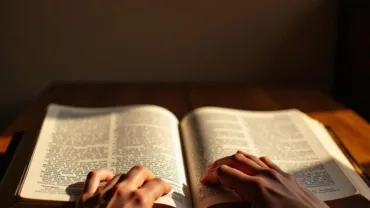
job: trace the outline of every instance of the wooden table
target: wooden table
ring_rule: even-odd
[[[362,118],[352,110],[345,107],[320,91],[309,89],[283,89],[248,87],[240,83],[163,83],[159,84],[137,83],[133,84],[121,83],[55,83],[45,90],[38,99],[1,134],[0,141],[0,154],[5,152],[11,140],[11,136],[16,132],[23,131],[27,133],[39,128],[49,103],[54,103],[78,106],[98,107],[105,106],[116,106],[132,104],[153,104],[162,106],[173,112],[178,118],[182,118],[188,112],[198,107],[205,106],[218,106],[249,110],[271,110],[295,108],[305,112],[312,117],[331,127],[348,151],[365,170],[368,174],[370,171],[370,125]],[[370,206],[367,201],[358,196],[329,202],[331,206],[338,207],[357,206]]]

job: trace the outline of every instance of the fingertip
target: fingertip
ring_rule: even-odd
[[[109,173],[106,178],[106,180],[112,180],[115,176],[110,170]]]
[[[172,189],[172,185],[166,182],[165,183],[165,194],[169,193]]]
[[[201,183],[206,185],[207,184],[215,184],[219,181],[216,180],[218,179],[212,176],[208,176],[206,175],[204,176],[200,179],[200,181]]]
[[[201,183],[206,185],[209,184],[207,185],[214,184],[218,184],[219,182],[216,171],[215,173],[211,173],[213,174],[203,176],[200,180]]]
[[[205,176],[203,176],[198,180],[202,183],[204,183],[204,180]]]
[[[204,184],[211,184],[212,182],[213,181],[209,180],[209,176],[205,175],[202,177],[201,176],[200,182]]]

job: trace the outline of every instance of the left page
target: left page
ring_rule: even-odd
[[[153,172],[156,176],[160,177],[170,183],[173,188],[171,193],[157,200],[157,203],[186,208],[190,200],[183,163],[178,126],[178,121],[172,113],[162,107],[149,105],[134,105],[125,107],[105,108],[85,108],[69,107],[52,104],[49,107],[41,129],[27,173],[19,195],[26,199],[56,201],[75,201],[82,190],[87,173],[92,170],[100,168],[108,168],[117,174],[126,172],[134,165],[143,165]]]

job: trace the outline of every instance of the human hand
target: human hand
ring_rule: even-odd
[[[75,207],[105,207],[118,208],[146,207],[152,207],[155,201],[156,200],[163,195],[168,193],[171,189],[171,185],[159,178],[154,177],[152,172],[141,166],[135,166],[126,174],[122,174],[114,176],[113,173],[106,169],[100,169],[90,172],[87,177],[83,193],[77,202]],[[108,182],[104,186],[99,186],[102,181]]]
[[[328,207],[325,203],[299,183],[293,176],[283,171],[267,157],[263,157],[259,158],[253,155],[238,150],[237,153],[231,156],[220,159],[211,164],[207,167],[205,175],[201,178],[201,182],[205,184],[219,184],[226,188],[234,190],[241,198],[243,200],[252,204],[252,207],[296,207],[309,208],[314,207],[319,208]]]

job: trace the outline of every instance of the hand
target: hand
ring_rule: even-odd
[[[141,166],[135,166],[126,174],[122,174],[113,176],[113,173],[106,169],[100,169],[90,172],[87,177],[83,194],[81,196],[77,202],[75,207],[126,207],[152,207],[155,201],[156,200],[163,195],[168,193],[171,189],[170,185],[161,179],[154,177],[152,172]],[[104,186],[99,186],[102,181],[108,182]]]
[[[217,160],[211,165],[207,166],[206,173],[201,179],[201,182],[205,184],[219,184],[227,188],[234,190],[241,198],[243,200],[252,204],[252,207],[297,207],[308,208],[315,207],[319,208],[328,207],[328,206],[302,185],[291,175],[283,171],[267,157],[263,157],[259,158],[253,155],[238,150],[234,155]]]

